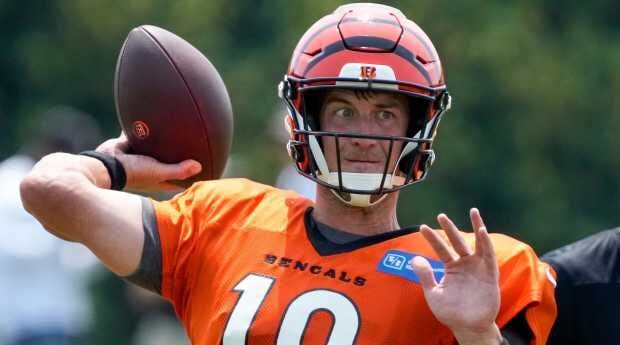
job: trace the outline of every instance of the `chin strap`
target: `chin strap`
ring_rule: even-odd
[[[371,200],[371,196],[378,196],[375,194],[363,194],[345,193],[349,196],[350,200],[346,200],[340,193],[333,189],[330,191],[342,202],[350,206],[363,208],[376,205],[386,199],[388,193],[385,193],[378,198],[378,199],[373,202]]]
[[[366,189],[375,190],[379,188],[384,174],[370,173],[358,173],[342,172],[342,186],[348,189],[368,190]],[[367,207],[375,205],[386,199],[387,193],[381,195],[371,194],[341,193],[334,189],[331,189],[332,193],[337,196],[339,200],[348,205],[356,207]],[[341,186],[338,172],[330,172],[327,174],[322,174],[316,175],[319,179],[331,185]],[[386,175],[385,180],[383,184],[383,188],[393,188],[393,181],[400,179],[405,180],[400,176]],[[370,201],[373,195],[379,198],[374,201]]]

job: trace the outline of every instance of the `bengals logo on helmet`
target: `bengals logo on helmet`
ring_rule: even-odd
[[[360,77],[363,79],[372,79],[376,78],[376,67],[372,66],[367,66],[363,65],[361,66],[360,67]]]

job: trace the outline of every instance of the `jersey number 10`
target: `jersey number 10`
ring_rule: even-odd
[[[325,289],[317,289],[304,292],[291,301],[285,311],[277,333],[276,345],[300,344],[309,320],[312,314],[317,311],[325,311],[331,313],[333,317],[333,325],[326,345],[347,344],[354,344],[359,328],[360,317],[356,307],[351,300],[341,293]],[[240,281],[233,289],[241,294],[227,322],[222,341],[222,345],[246,345],[248,332],[259,308],[273,285],[275,278],[254,274],[249,274]]]

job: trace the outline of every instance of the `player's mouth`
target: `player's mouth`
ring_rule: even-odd
[[[344,159],[343,170],[354,172],[378,172],[383,169],[383,165],[381,162],[373,160]]]

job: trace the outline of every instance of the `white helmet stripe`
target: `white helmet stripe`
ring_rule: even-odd
[[[319,170],[322,175],[329,174],[328,166],[323,154],[322,150],[315,136],[311,135],[308,135],[309,141],[309,148],[311,152]],[[312,130],[309,125],[306,127],[302,116],[297,110],[297,109],[293,107],[293,111],[298,123],[300,129],[306,129],[311,132]]]
[[[329,174],[329,169],[321,148],[315,136],[309,134],[309,146],[319,170],[322,176],[323,175]]]

